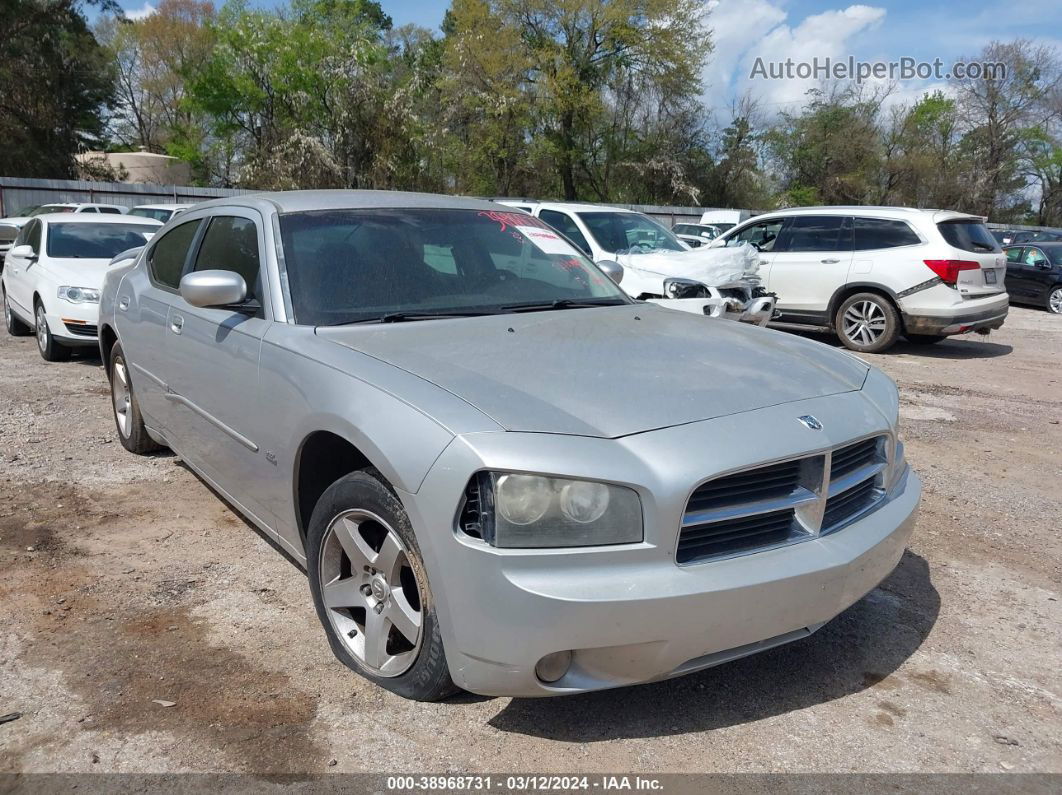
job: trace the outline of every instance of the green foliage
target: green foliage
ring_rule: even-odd
[[[104,115],[114,102],[114,74],[110,59],[89,30],[82,9],[87,4],[73,0],[0,0],[0,19],[4,20],[3,54],[0,58],[0,157],[0,174],[58,178],[75,176],[74,154],[82,148],[97,148],[104,131]],[[106,9],[114,8],[113,2],[93,3]]]

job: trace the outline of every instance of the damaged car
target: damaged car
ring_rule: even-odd
[[[169,222],[138,254],[109,268],[101,295],[99,336],[118,439],[127,450],[143,455],[164,445],[306,570],[316,615],[335,657],[359,675],[409,699],[438,700],[461,689],[491,696],[557,696],[676,677],[807,637],[876,587],[898,564],[916,520],[921,488],[898,437],[899,394],[891,379],[853,356],[809,340],[747,324],[718,323],[633,300],[560,235],[537,218],[474,199],[380,191],[302,191],[236,196],[201,204]]]
[[[627,294],[636,299],[663,303],[667,308],[761,325],[766,325],[774,315],[775,296],[764,289],[758,274],[761,258],[753,247],[731,251],[702,247],[693,249],[669,230],[644,214],[623,208],[586,204],[499,200],[504,204],[530,213],[561,233],[587,256],[609,271],[620,275],[620,283]]]

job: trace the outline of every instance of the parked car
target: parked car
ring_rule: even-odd
[[[722,230],[715,226],[704,224],[680,223],[672,226],[672,231],[678,239],[690,246],[695,248],[705,244],[720,235]]]
[[[1031,304],[1043,307],[1053,314],[1062,314],[1062,241],[1056,242],[1044,242],[1034,245],[1006,247],[1005,251],[1007,258],[1006,288],[1013,302]]]
[[[756,258],[746,258],[740,262],[701,249],[693,250],[662,225],[647,216],[627,209],[598,205],[571,203],[534,203],[503,200],[499,203],[531,213],[564,236],[587,256],[606,269],[622,266],[621,286],[631,296],[641,300],[664,301],[667,308],[763,325],[771,319],[774,311],[774,297],[763,290],[756,272]]]
[[[137,245],[143,246],[162,225],[154,220],[111,215],[85,214],[51,214],[33,217],[23,226],[8,255],[1,282],[7,332],[16,336],[35,332],[41,356],[49,362],[68,359],[74,347],[97,347],[99,292],[110,260],[117,253]]]
[[[162,223],[166,223],[174,216],[194,206],[194,204],[148,204],[136,206],[129,210],[129,215],[150,218],[158,221]]]
[[[708,224],[714,226],[724,232],[729,230],[752,217],[752,212],[749,210],[733,209],[718,209],[716,210],[708,210],[703,213],[699,223],[704,224]]]
[[[109,204],[93,203],[51,203],[37,206],[27,213],[27,217],[35,217],[40,215],[56,213],[125,214],[129,209],[125,206]]]
[[[777,321],[833,329],[846,347],[859,352],[881,352],[891,347],[902,334],[913,343],[933,344],[951,335],[1001,328],[1008,312],[1008,299],[1004,288],[1005,256],[980,218],[950,211],[887,207],[807,207],[762,214],[723,234],[712,245],[754,244],[762,253],[761,270],[766,288],[777,294]]]
[[[28,220],[28,218],[14,217],[0,219],[0,272],[2,272],[4,262],[7,254],[13,245],[20,229]]]
[[[377,191],[308,191],[231,197],[201,204],[167,226],[134,261],[108,271],[100,304],[100,345],[110,379],[118,438],[133,453],[167,446],[270,538],[306,566],[316,612],[336,657],[356,672],[405,698],[440,699],[458,687],[487,695],[542,696],[589,691],[678,676],[807,636],[876,586],[899,561],[915,520],[921,487],[897,440],[898,392],[889,378],[856,358],[803,338],[736,323],[716,323],[706,335],[704,319],[632,301],[586,258],[537,220],[481,200]]]
[[[1062,241],[1062,232],[1051,231],[1047,230],[1018,230],[1011,233],[1008,245],[1016,245],[1023,244]]]

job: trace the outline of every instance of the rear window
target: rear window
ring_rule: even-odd
[[[919,244],[921,240],[905,222],[897,220],[866,218],[856,217],[854,223],[854,250],[871,250]]]
[[[143,247],[156,231],[156,227],[140,224],[135,225],[91,223],[53,223],[48,226],[47,243],[47,255],[54,258],[79,258],[110,259],[119,253],[131,248]]]
[[[948,244],[965,251],[974,252],[1000,252],[1001,248],[996,240],[981,221],[971,220],[959,220],[938,223],[938,228]]]

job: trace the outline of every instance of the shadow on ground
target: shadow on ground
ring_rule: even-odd
[[[926,560],[908,550],[895,571],[876,590],[807,639],[682,678],[652,684],[555,699],[514,699],[489,722],[499,730],[568,742],[584,742],[665,736],[710,730],[757,721],[851,695],[879,683],[897,669],[921,646],[939,615],[940,598],[931,581]]]
[[[914,344],[901,337],[891,349],[879,355],[907,354],[936,359],[987,359],[1009,355],[1013,350],[1012,346],[989,341],[987,337],[972,333],[970,334],[953,336],[934,344]],[[776,328],[775,330],[797,335],[807,339],[816,341],[838,349],[844,348],[836,334],[802,329]]]

